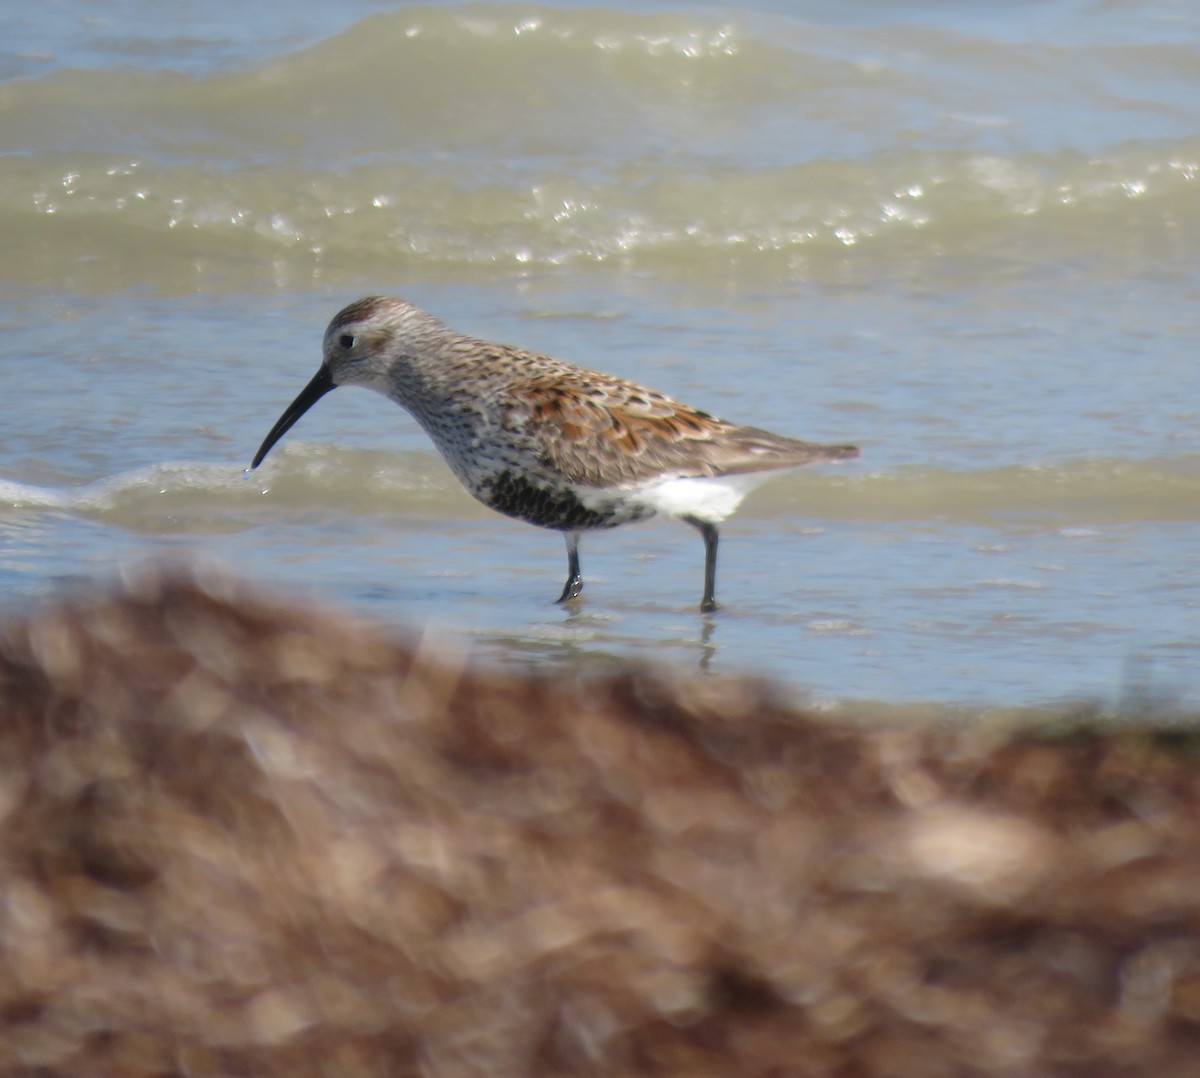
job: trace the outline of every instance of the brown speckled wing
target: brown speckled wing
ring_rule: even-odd
[[[542,463],[573,483],[596,486],[632,483],[666,474],[693,477],[743,473],[795,466],[817,459],[840,459],[857,455],[856,447],[818,445],[727,422],[633,383],[592,372],[570,369],[534,373],[511,390],[514,400],[505,422],[521,429],[540,455]]]

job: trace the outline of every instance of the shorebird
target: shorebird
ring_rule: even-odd
[[[728,422],[633,382],[588,370],[541,354],[478,339],[454,331],[430,313],[400,299],[371,296],[346,306],[330,322],[324,334],[322,362],[315,376],[281,415],[252,459],[256,469],[274,445],[321,398],[338,386],[361,386],[383,394],[409,411],[430,437],[460,482],[480,502],[511,517],[565,533],[569,572],[558,603],[576,599],[583,588],[578,546],[583,532],[650,518],[659,513],[680,519],[700,531],[706,551],[701,611],[716,610],[715,579],[719,524],[735,510],[749,490],[779,472],[819,460],[839,460],[857,456],[857,446],[812,443]]]

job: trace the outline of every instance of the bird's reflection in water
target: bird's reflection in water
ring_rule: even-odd
[[[705,672],[712,672],[710,668],[719,646],[712,639],[715,631],[717,618],[711,611],[701,614],[701,624],[699,638],[699,654],[698,667]]]
[[[686,611],[686,626],[674,626],[672,631],[651,638],[622,630],[622,619],[589,612],[581,602],[564,606],[562,621],[549,620],[517,630],[496,634],[485,632],[476,637],[485,652],[507,664],[545,674],[588,674],[607,671],[636,662],[648,661],[652,664],[682,667],[694,665],[703,673],[713,673],[719,646],[714,639],[719,613],[700,614],[697,628],[695,610]]]

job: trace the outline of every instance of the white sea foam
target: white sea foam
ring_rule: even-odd
[[[67,499],[62,492],[52,490],[48,488],[34,486],[0,478],[0,506],[7,506],[16,509],[43,509],[60,508],[67,504]]]
[[[16,510],[63,510],[83,515],[105,515],[133,502],[149,497],[171,497],[178,498],[238,492],[240,484],[239,470],[232,466],[208,463],[168,462],[120,473],[78,486],[44,487],[0,478],[0,504]]]

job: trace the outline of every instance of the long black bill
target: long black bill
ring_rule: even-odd
[[[271,449],[294,424],[321,398],[336,387],[331,377],[328,367],[323,363],[317,373],[283,413],[265,438],[253,459],[251,469],[257,468]]]

